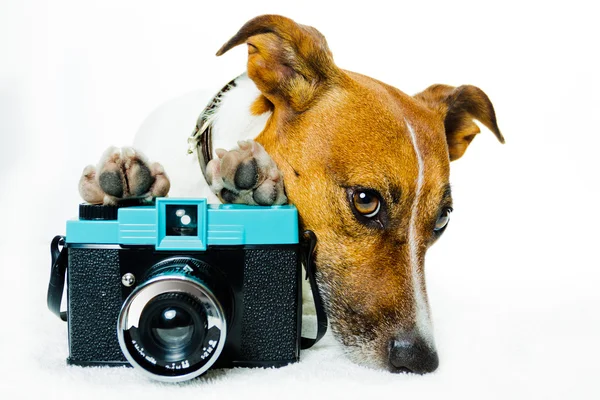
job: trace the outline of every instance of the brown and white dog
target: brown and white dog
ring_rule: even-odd
[[[220,55],[245,42],[248,48],[247,73],[235,79],[213,98],[198,120],[195,137],[211,129],[215,149],[206,170],[210,190],[222,201],[266,205],[283,203],[287,200],[298,208],[302,229],[311,229],[319,238],[316,252],[317,278],[334,335],[345,345],[350,358],[360,363],[399,372],[424,373],[434,371],[438,365],[424,277],[425,252],[444,232],[452,207],[449,177],[450,162],[461,157],[479,130],[473,119],[479,120],[503,142],[492,104],[484,92],[473,86],[434,85],[413,96],[372,78],[341,69],[335,64],[324,37],[315,29],[280,16],[264,15],[248,21],[216,54]],[[81,181],[81,194],[90,202],[113,202],[123,197],[165,195],[170,183],[159,164],[150,164],[133,149],[108,149],[98,168],[88,167]],[[191,170],[176,168],[181,176],[176,178],[163,158],[148,152],[162,161],[171,176],[171,185],[188,186],[171,194],[209,196],[196,160]],[[154,148],[173,140],[165,131]]]

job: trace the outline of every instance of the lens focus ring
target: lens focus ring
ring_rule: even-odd
[[[222,306],[208,286],[188,273],[180,274],[175,269],[167,273],[162,273],[149,279],[134,290],[124,303],[119,316],[117,331],[120,345],[124,355],[131,364],[154,379],[171,382],[183,381],[201,375],[216,361],[224,345],[226,334],[226,320]]]

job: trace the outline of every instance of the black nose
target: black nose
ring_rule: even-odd
[[[410,337],[406,338],[392,339],[390,343],[389,360],[392,372],[411,372],[417,374],[423,374],[435,371],[439,364],[438,356],[436,350],[428,345],[421,337]]]

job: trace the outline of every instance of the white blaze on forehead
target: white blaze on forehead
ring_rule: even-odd
[[[419,240],[416,224],[418,216],[418,205],[422,194],[422,190],[424,179],[424,164],[422,154],[419,148],[414,130],[406,118],[405,120],[415,152],[418,164],[418,174],[415,195],[411,209],[411,213],[409,227],[409,245],[412,283],[414,292],[415,310],[415,321],[417,330],[425,341],[432,347],[434,346],[432,327],[427,300],[423,291],[424,283],[424,277],[419,268],[419,260],[418,256]]]

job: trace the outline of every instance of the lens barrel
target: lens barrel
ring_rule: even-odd
[[[141,316],[139,328],[132,332],[132,339],[144,344],[147,351],[168,362],[176,362],[180,360],[192,358],[197,352],[201,351],[201,347],[208,329],[208,323],[205,310],[201,303],[187,294],[183,293],[165,293],[151,300],[144,309]]]
[[[207,269],[207,265],[197,260],[189,258],[175,258],[159,263],[150,269],[145,281],[138,286],[124,302],[118,320],[117,333],[121,349],[126,358],[134,367],[153,379],[170,382],[184,381],[199,376],[211,367],[220,355],[226,339],[226,318],[224,308],[202,272]]]

